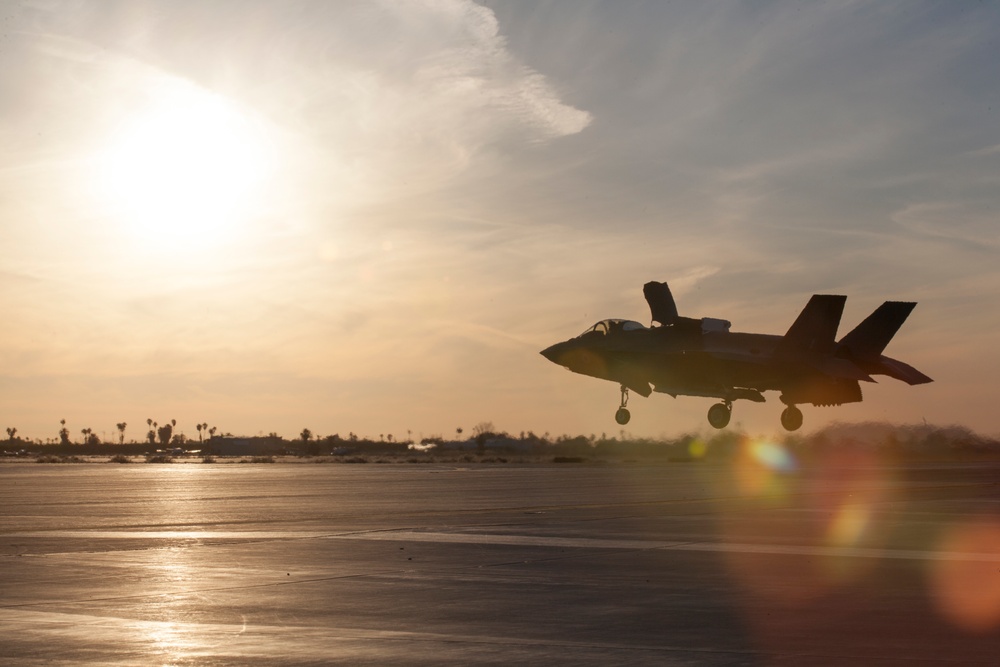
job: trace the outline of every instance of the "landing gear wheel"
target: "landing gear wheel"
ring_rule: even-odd
[[[615,417],[616,422],[620,425],[624,425],[628,423],[630,419],[630,413],[626,407],[628,402],[628,389],[625,385],[621,385],[621,403],[619,408],[616,412]]]
[[[731,407],[725,403],[720,403],[712,405],[708,412],[708,420],[711,426],[717,429],[723,429],[729,424],[731,416]]]
[[[796,431],[802,426],[803,420],[802,412],[795,405],[789,405],[781,414],[781,423],[784,428],[789,431]]]

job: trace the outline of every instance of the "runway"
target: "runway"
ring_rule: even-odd
[[[0,663],[38,665],[610,664],[782,665],[819,664],[995,664],[1000,637],[1000,466],[968,463],[890,466],[862,454],[801,468],[751,456],[729,462],[485,465],[315,465],[297,462],[262,465],[0,464]]]

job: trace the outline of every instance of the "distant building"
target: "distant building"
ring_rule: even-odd
[[[244,437],[225,436],[212,436],[205,444],[204,453],[220,456],[241,456],[248,455],[252,456],[279,455],[284,454],[285,444],[281,438],[270,436]]]

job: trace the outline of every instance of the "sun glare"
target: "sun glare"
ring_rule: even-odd
[[[138,115],[113,138],[101,157],[98,189],[120,223],[142,243],[163,247],[217,245],[239,231],[238,226],[252,217],[261,200],[263,187],[274,168],[274,157],[264,129],[246,112],[224,98],[188,84],[172,83],[148,109]]]

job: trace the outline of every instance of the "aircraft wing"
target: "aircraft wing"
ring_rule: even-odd
[[[869,373],[849,360],[826,354],[807,353],[803,352],[791,359],[787,354],[785,359],[777,358],[779,362],[783,362],[798,366],[806,366],[832,377],[869,382],[876,382]],[[729,350],[706,350],[706,353],[717,359],[724,361],[731,361],[764,366],[775,364],[776,357],[764,355],[755,355],[748,352]]]

